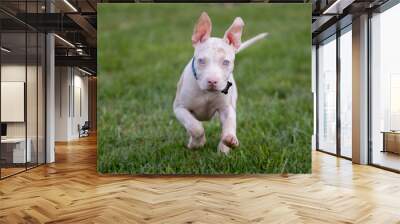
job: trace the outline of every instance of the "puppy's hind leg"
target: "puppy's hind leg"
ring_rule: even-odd
[[[179,121],[180,121],[187,131],[190,137],[189,136],[189,141],[187,147],[191,149],[203,147],[206,142],[206,140],[204,130],[202,123],[195,118],[186,108],[180,107],[175,107],[174,110],[176,116]]]

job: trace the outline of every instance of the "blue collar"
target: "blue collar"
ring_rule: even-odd
[[[193,57],[191,65],[192,71],[193,74],[196,80],[198,79],[197,76],[197,75],[194,64],[195,60],[195,57]]]

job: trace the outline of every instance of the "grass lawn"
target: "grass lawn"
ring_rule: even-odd
[[[98,150],[98,171],[102,173],[155,174],[231,174],[254,173],[311,173],[311,145],[313,110],[311,87],[311,8],[309,4],[244,4],[240,5],[204,4],[99,4],[98,9]],[[237,84],[239,95],[237,106],[237,135],[241,146],[233,151],[227,156],[217,152],[220,133],[219,121],[205,122],[207,142],[204,148],[192,151],[186,148],[187,138],[185,130],[174,116],[172,105],[176,90],[176,84],[184,67],[193,55],[191,36],[194,25],[202,11],[207,11],[213,22],[212,36],[222,36],[236,16],[241,16],[246,24],[242,40],[246,40],[261,32],[269,32],[270,36],[265,40],[247,49],[236,56],[234,76]]]

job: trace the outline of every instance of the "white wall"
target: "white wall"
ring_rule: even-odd
[[[56,76],[55,107],[55,129],[56,127],[55,136],[55,141],[67,141],[79,138],[78,125],[83,125],[88,119],[88,78],[81,72],[78,69],[70,67],[56,67]],[[79,108],[80,104],[81,106],[81,114]]]
[[[69,106],[69,96],[68,96],[70,81],[70,77],[68,74],[69,69],[66,67],[56,67],[55,70],[55,141],[67,141],[68,139],[69,126],[68,124],[69,110],[68,112]]]
[[[28,138],[31,131],[29,130],[36,130],[36,121],[37,117],[36,113],[31,112],[36,110],[36,99],[36,80],[33,79],[33,76],[36,77],[36,66],[29,66],[14,64],[6,64],[1,66],[1,81],[4,82],[14,82],[14,81],[26,83],[26,74],[28,77],[28,82],[30,87],[34,86],[34,88],[27,88],[27,119],[29,123],[28,126]],[[8,137],[25,137],[25,130],[26,122],[7,122],[7,133]],[[1,110],[7,110],[7,108],[1,108]],[[21,109],[24,110],[24,108]]]
[[[1,81],[1,108],[6,108],[1,110],[1,122],[24,122],[25,118],[24,117],[25,88],[25,82],[7,82]],[[36,109],[36,104],[35,107]]]
[[[71,130],[71,134],[73,138],[77,138],[79,137],[78,128],[78,124],[83,125],[85,121],[88,121],[88,80],[87,76],[81,76],[84,74],[82,73],[75,69],[74,71],[75,75],[74,76],[74,80],[73,84],[74,88],[73,96],[72,96],[74,100],[74,106],[72,109],[72,115],[71,125],[72,129]],[[79,72],[77,76],[76,72]]]
[[[25,65],[11,64],[7,64],[9,65],[2,65],[1,68],[1,81],[18,81],[25,82],[26,69]],[[25,137],[25,122],[8,122],[7,125],[7,137]],[[7,108],[1,108],[1,110],[5,110]]]
[[[25,82],[26,68],[24,63],[24,65],[12,64],[1,65],[1,81],[4,82],[16,81],[21,82]],[[8,137],[25,137],[25,122],[8,122],[7,125],[7,133]],[[1,110],[6,110],[6,108],[1,108]],[[28,70],[32,69],[28,67]]]
[[[45,141],[44,137],[45,133],[44,101],[45,97],[44,80],[43,81],[44,76],[41,66],[36,66],[21,64],[3,64],[1,67],[1,82],[23,82],[26,86],[26,107],[24,101],[22,106],[18,108],[11,108],[3,105],[1,109],[2,113],[22,113],[22,121],[18,122],[5,122],[7,125],[7,137],[12,138],[24,138],[26,135],[31,145],[28,146],[31,148],[32,161],[35,162],[37,158],[39,163],[44,163],[44,159]],[[8,98],[6,94],[8,94],[2,88],[2,98]],[[19,93],[24,95],[24,89],[23,89]],[[26,121],[24,116],[26,111]],[[20,110],[18,111],[11,111],[13,110]]]

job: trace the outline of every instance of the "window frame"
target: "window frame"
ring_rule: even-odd
[[[343,21],[339,20],[338,23],[342,22],[343,26],[339,28],[337,24],[331,25],[336,27],[336,32],[331,34],[327,36],[323,39],[319,40],[316,45],[316,66],[315,71],[316,89],[316,143],[316,151],[322,152],[331,155],[346,159],[351,161],[353,158],[342,155],[341,151],[341,129],[340,106],[341,101],[340,96],[341,73],[340,60],[340,40],[341,36],[348,32],[352,32],[352,28],[348,28],[352,26],[352,22],[349,22],[349,16],[347,16],[342,19]],[[320,104],[319,99],[319,84],[320,80],[319,67],[319,53],[318,49],[322,43],[331,41],[336,41],[336,103],[336,152],[334,153],[328,151],[320,148],[319,139],[319,125],[320,119],[319,108]],[[335,39],[331,37],[335,35]],[[331,38],[333,40],[328,40]]]

